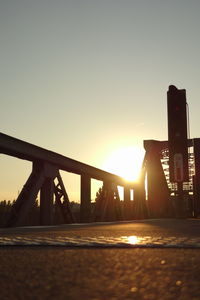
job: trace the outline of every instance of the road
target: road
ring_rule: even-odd
[[[91,300],[122,299],[200,299],[200,220],[164,219],[160,220],[146,220],[105,224],[63,225],[58,227],[1,229],[0,252],[0,277],[1,299],[87,299]]]

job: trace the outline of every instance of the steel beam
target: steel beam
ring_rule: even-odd
[[[124,206],[124,216],[125,220],[128,220],[132,218],[133,217],[131,204],[130,193],[130,188],[128,187],[124,187],[124,204],[123,202]]]
[[[147,175],[147,184],[148,206],[151,217],[161,217],[165,216],[168,211],[169,203],[169,191],[160,159],[160,152],[163,148],[162,147],[162,143],[158,141],[151,140],[149,141],[144,141],[144,146],[147,152],[145,157],[146,161],[144,164],[146,169]]]
[[[90,222],[91,220],[91,179],[88,175],[82,174],[81,177],[81,201],[80,212],[80,216],[81,222]]]
[[[134,219],[145,219],[149,217],[149,213],[148,211],[146,198],[145,187],[145,182],[143,181],[141,181],[140,184],[137,189],[134,190]]]
[[[127,184],[125,180],[119,176],[113,174],[94,167],[72,159],[64,156],[55,152],[47,150],[43,148],[37,146],[18,139],[7,135],[0,132],[0,153],[12,156],[34,162],[42,161],[47,162],[54,165],[59,169],[81,175],[81,174],[85,174],[92,178],[103,181],[110,181],[122,186]],[[131,182],[130,186],[134,189],[137,184]]]
[[[45,178],[45,180],[41,188],[40,195],[40,225],[53,225],[53,204],[54,186],[54,180],[51,178]]]
[[[130,198],[130,188],[128,187],[124,187],[124,201],[128,203],[129,203],[131,199]]]
[[[41,168],[35,165],[33,165],[33,170],[23,188],[18,197],[16,201],[12,207],[10,217],[7,225],[8,227],[24,225],[23,224],[27,216],[28,212],[33,205],[37,196],[37,195],[43,184],[45,179],[45,175],[44,168]]]
[[[61,213],[62,214],[64,223],[75,223],[75,218],[72,212],[70,207],[70,203],[68,195],[65,189],[64,182],[63,184],[62,178],[58,172],[57,179],[58,183],[56,185],[54,182],[54,191],[57,205],[59,206]]]
[[[168,141],[164,141],[152,140],[146,140],[142,141],[144,142],[144,148],[146,151],[150,151],[152,146],[152,145],[156,146],[156,148],[158,152],[164,150],[164,149],[168,149]],[[187,140],[188,146],[189,147],[193,146],[193,139],[189,139]]]

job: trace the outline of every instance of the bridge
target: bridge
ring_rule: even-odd
[[[168,141],[144,140],[144,148],[146,152],[144,157],[139,181],[129,183],[119,176],[94,167],[81,162],[10,136],[0,132],[0,153],[32,162],[32,171],[21,191],[12,208],[7,225],[8,227],[22,225],[27,215],[34,203],[40,191],[40,225],[53,225],[53,208],[54,202],[58,206],[63,219],[63,223],[73,223],[77,221],[70,206],[70,201],[61,176],[60,170],[80,175],[80,184],[81,188],[80,199],[80,214],[78,221],[82,222],[109,221],[118,221],[144,218],[181,217],[196,217],[200,216],[200,138],[188,139],[187,134],[186,97],[185,90],[178,90],[175,86],[170,86],[168,93],[168,133],[169,137]],[[91,179],[101,180],[103,185],[100,193],[96,199],[95,205],[91,203]],[[122,186],[124,191],[124,200],[120,201],[118,186]],[[134,190],[134,201],[130,199],[131,190]]]
[[[145,154],[141,171],[140,181],[136,183],[127,183],[123,178],[13,137],[0,132],[0,151],[3,155],[7,155],[32,162],[32,171],[12,208],[6,228],[0,228],[0,241],[1,273],[0,282],[2,299],[16,299],[16,292],[19,299],[51,299],[52,297],[60,299],[158,299],[200,299],[199,283],[200,270],[199,259],[200,240],[199,236],[200,224],[200,138],[179,140],[180,135],[171,136],[168,141],[148,140],[144,141]],[[81,186],[80,215],[81,223],[77,224],[70,206],[70,201],[59,170],[80,175]],[[20,227],[35,201],[40,191],[40,222],[42,226]],[[102,192],[97,199],[94,208],[91,202],[91,178],[102,181]],[[63,225],[53,225],[53,202],[56,202],[63,216]],[[124,190],[124,201],[120,201],[117,186],[122,186]],[[186,165],[182,156],[185,150],[188,161]],[[130,199],[130,190],[134,190],[134,201]],[[171,143],[170,138],[174,139],[175,147]],[[181,90],[179,95],[183,96],[185,92]]]
[[[54,198],[59,207],[62,214],[64,223],[74,223],[75,219],[70,208],[69,198],[59,171],[60,170],[80,175],[81,185],[80,214],[80,218],[81,222],[101,221],[109,221],[123,218],[120,205],[120,201],[117,186],[124,187],[124,213],[126,216],[129,212],[131,203],[130,196],[130,190],[135,190],[134,202],[138,203],[137,212],[138,216],[140,208],[141,196],[141,188],[139,183],[128,183],[122,178],[118,176],[91,166],[37,146],[7,135],[0,132],[0,153],[32,162],[32,171],[12,208],[11,215],[9,219],[8,226],[16,226],[22,224],[28,212],[34,203],[40,190],[40,221],[41,225],[52,225],[53,219],[53,206]],[[103,192],[107,197],[101,197],[96,205],[95,213],[91,216],[91,178],[103,181]],[[118,209],[118,216],[115,214]]]

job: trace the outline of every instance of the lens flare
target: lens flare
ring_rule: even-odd
[[[144,156],[144,150],[139,147],[133,146],[131,147],[127,147],[118,149],[112,152],[107,159],[103,165],[103,169],[109,172],[113,173],[122,177],[128,181],[137,181],[139,178],[141,168]]]

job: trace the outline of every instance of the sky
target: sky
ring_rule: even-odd
[[[199,115],[200,103],[199,99],[200,89],[200,39],[199,35],[200,21],[200,1],[196,0],[100,0],[0,0],[0,131],[4,133],[59,153],[66,156],[108,171],[112,171],[105,163],[118,148],[139,148],[143,156],[143,140],[148,139],[167,140],[167,91],[170,83],[186,90],[190,113],[190,137],[199,137]],[[31,167],[30,163],[1,154],[0,193],[0,200],[11,200],[15,199],[30,173]],[[79,196],[79,179],[77,175],[63,174],[71,199],[76,201]],[[130,168],[134,168],[141,156],[133,154],[132,161],[130,157]]]

